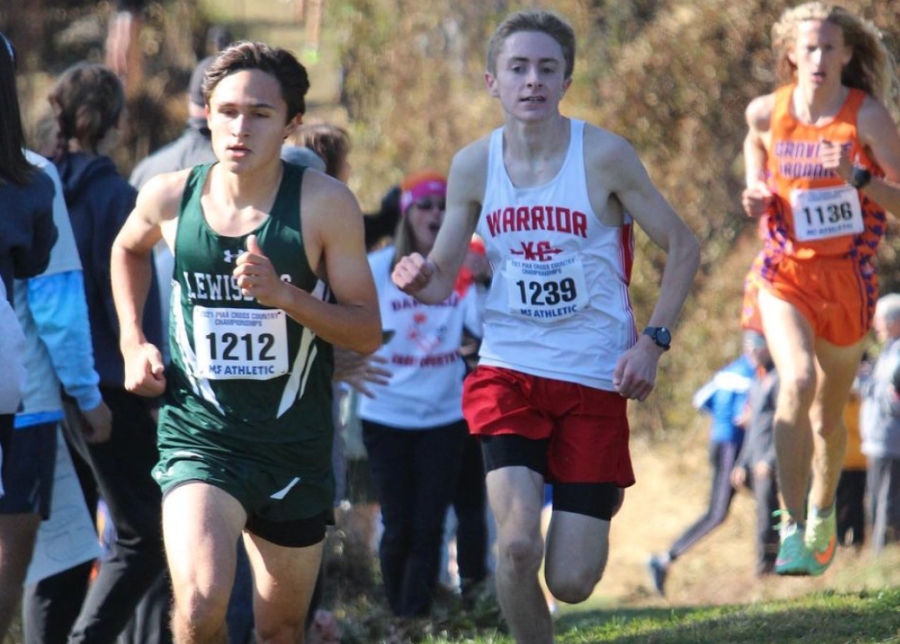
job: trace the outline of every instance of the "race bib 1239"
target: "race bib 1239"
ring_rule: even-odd
[[[586,284],[582,262],[578,256],[570,256],[547,262],[537,262],[508,259],[504,270],[507,286],[510,311],[515,315],[538,320],[550,320],[570,317],[587,306],[588,300]]]

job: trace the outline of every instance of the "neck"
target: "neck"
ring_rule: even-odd
[[[836,115],[844,101],[849,90],[838,81],[818,86],[807,83],[800,83],[794,96],[794,106],[797,117],[805,122],[814,123],[822,118]]]
[[[560,114],[556,115],[545,120],[532,122],[525,122],[508,119],[505,128],[505,144],[508,151],[518,158],[538,158],[551,156],[560,150],[568,148],[568,136],[569,120]]]
[[[250,207],[267,210],[280,184],[283,174],[283,166],[280,158],[276,157],[273,163],[254,170],[238,174],[224,170],[220,164],[213,167],[213,175],[212,180],[215,184],[215,190],[209,191],[215,195],[215,200],[230,209],[238,210]]]

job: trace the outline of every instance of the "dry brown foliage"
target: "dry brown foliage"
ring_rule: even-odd
[[[626,137],[636,147],[658,187],[697,234],[703,246],[703,264],[675,338],[675,348],[662,362],[660,385],[648,403],[633,406],[633,426],[640,432],[687,427],[694,417],[689,405],[690,395],[716,369],[738,354],[741,284],[756,249],[754,225],[741,212],[739,197],[743,184],[742,144],[746,129],[743,112],[750,99],[776,88],[768,30],[788,3],[781,0],[748,0],[737,3],[726,0],[559,0],[540,4],[567,17],[577,32],[579,49],[573,83],[562,108],[565,114],[587,120]],[[427,166],[448,169],[453,152],[501,124],[501,110],[486,93],[483,81],[485,46],[493,28],[507,12],[531,4],[499,1],[475,3],[435,0],[426,5],[408,0],[354,0],[341,3],[345,76],[344,101],[354,121],[354,164],[361,176],[359,194],[364,204],[375,204],[383,190],[411,170]],[[639,254],[631,290],[639,325],[646,322],[655,299],[665,257],[642,234],[638,237]],[[881,0],[876,3],[858,1],[843,3],[877,23],[896,52],[899,0]],[[882,246],[882,286],[891,291],[899,286],[897,243],[891,236]]]

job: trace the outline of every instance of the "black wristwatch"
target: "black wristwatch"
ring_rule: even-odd
[[[664,327],[646,327],[642,333],[642,334],[650,337],[654,341],[657,346],[661,347],[664,351],[668,351],[671,347],[671,334],[668,328]]]
[[[867,186],[870,182],[872,178],[871,172],[865,168],[861,166],[854,165],[847,183],[858,190]]]

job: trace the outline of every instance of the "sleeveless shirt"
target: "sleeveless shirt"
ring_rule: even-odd
[[[281,310],[261,305],[241,292],[232,273],[238,256],[244,251],[248,234],[255,234],[262,249],[282,279],[325,300],[328,291],[307,263],[301,231],[300,189],[305,168],[284,163],[284,174],[269,216],[254,232],[237,237],[221,236],[208,225],[200,200],[211,166],[195,166],[187,180],[177,225],[170,326],[171,363],[167,376],[169,382],[160,422],[160,445],[195,447],[221,454],[240,453],[242,458],[265,463],[286,464],[298,471],[323,472],[329,468],[332,439],[331,379],[333,368],[331,347]]]
[[[867,94],[858,89],[850,89],[843,105],[833,119],[822,125],[813,125],[800,122],[790,111],[796,84],[777,89],[771,120],[771,141],[767,149],[767,170],[775,197],[768,216],[766,248],[769,254],[775,256],[787,256],[800,260],[823,258],[855,259],[864,265],[869,263],[885,230],[886,217],[883,209],[861,192],[848,185],[834,171],[823,169],[820,153],[821,141],[827,140],[849,148],[851,160],[879,176],[884,175],[876,163],[867,156],[859,139],[858,114]]]
[[[584,121],[571,120],[567,155],[557,176],[544,185],[520,188],[514,186],[506,170],[503,154],[503,127],[494,131],[490,137],[487,186],[477,229],[483,239],[494,274],[484,311],[484,339],[480,353],[480,364],[507,368],[528,374],[613,391],[612,376],[618,357],[638,340],[628,291],[634,246],[630,216],[621,227],[604,226],[593,211],[589,199],[583,149]]]
[[[419,430],[443,426],[462,420],[462,392],[465,367],[460,352],[464,326],[475,336],[481,336],[480,306],[477,288],[472,282],[456,288],[443,302],[427,306],[399,290],[391,279],[392,262],[395,249],[389,246],[369,255],[369,262],[375,282],[383,329],[394,332],[391,337],[375,354],[389,361],[385,366],[392,374],[388,385],[370,384],[373,398],[365,397],[360,400],[359,415],[361,419],[400,429]]]

